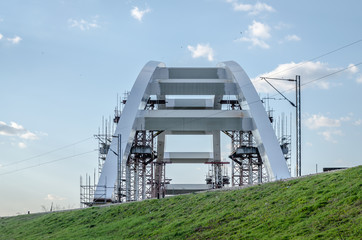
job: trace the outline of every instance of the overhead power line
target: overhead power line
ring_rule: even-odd
[[[328,55],[338,51],[356,44],[362,42],[362,38],[358,40],[353,42],[323,54],[316,57],[312,58],[305,62],[302,62],[292,67],[278,72],[271,75],[270,76],[293,69],[299,67],[309,61],[313,61],[320,58]],[[6,167],[21,163],[33,159],[44,156],[51,153],[67,148],[88,140],[92,138],[93,137],[89,137],[80,141],[49,151],[35,156],[18,161],[8,164],[2,166],[2,167]],[[67,159],[93,152],[97,150],[92,150],[94,151],[91,151],[75,155],[46,162],[35,165],[28,167],[19,169],[12,171],[6,172],[2,174],[0,174],[0,176],[27,169],[36,167],[55,162]],[[311,83],[328,77],[344,71],[352,67],[357,66],[362,64],[362,62],[355,64],[348,67],[329,74],[323,76],[312,80],[305,83],[301,84],[303,86]],[[280,93],[284,93],[294,89],[294,87],[289,89],[280,92]],[[248,105],[257,103],[255,102],[257,101],[249,103],[248,104]],[[270,96],[273,97],[279,95],[277,94]]]
[[[311,61],[313,61],[323,57],[341,50],[356,44],[362,42],[362,38],[351,43],[347,44],[335,49],[320,55],[312,58],[306,61],[304,61],[294,66],[280,71],[266,76],[264,77],[269,77],[274,76],[277,74],[297,68]],[[245,87],[252,83],[253,86],[253,82],[250,83],[247,83],[240,87]],[[254,82],[261,81],[262,79],[258,78],[260,79],[255,80]],[[296,75],[298,75],[297,73]]]
[[[307,85],[314,82],[324,79],[331,76],[347,70],[356,66],[358,66],[362,64],[362,62],[360,62],[356,64],[349,64],[351,65],[347,67],[331,73],[322,76],[309,81],[302,84],[300,85],[302,86]],[[285,93],[295,89],[295,87],[292,87],[283,91],[280,91],[280,93]],[[259,102],[259,101],[260,100],[254,101],[247,104],[249,105],[257,103],[255,102]],[[278,96],[279,93],[275,94],[270,96],[270,97],[274,97]]]
[[[89,151],[73,155],[61,158],[60,158],[53,160],[41,163],[27,167],[22,168],[11,171],[6,172],[1,174],[0,175],[1,176],[13,173],[20,171],[45,165],[56,162],[60,161],[65,160],[76,157],[90,153],[97,151],[98,150],[91,150],[93,151]]]
[[[303,86],[319,80],[323,79],[328,77],[339,73],[349,69],[353,67],[358,66],[362,64],[362,62],[360,62],[356,64],[351,64],[351,65],[345,68],[334,72],[323,76],[312,80],[307,82],[301,85]]]
[[[360,62],[356,64],[351,64],[351,65],[347,67],[331,73],[314,79],[309,81],[302,84],[300,85],[303,86],[304,86],[309,84],[323,79],[339,73],[347,70],[353,67],[358,66],[362,64],[362,62]],[[280,92],[284,93],[292,90],[296,87],[293,87],[286,90]],[[276,95],[272,95],[272,97],[277,95],[279,94],[274,94]]]
[[[307,63],[318,59],[328,55],[334,53],[338,51],[356,44],[362,42],[362,39],[360,39],[358,40],[353,42],[345,45],[343,46],[328,52],[318,56],[312,58],[306,61],[304,61],[294,66],[287,69],[282,70],[278,72],[272,74],[267,77],[273,76],[280,73],[291,70],[295,68],[297,68]]]
[[[31,160],[37,158],[47,155],[51,153],[59,151],[81,143],[93,138],[94,137],[89,137],[87,138],[73,143],[57,148],[50,151],[39,154],[32,157],[27,158],[22,160],[16,161],[8,164],[2,165],[2,167],[6,167],[14,165]]]
[[[334,72],[317,78],[307,82],[303,84],[300,85],[303,86],[319,80],[329,77],[338,73],[342,72],[355,66],[358,66],[362,64],[362,62],[359,63],[351,65],[350,66],[340,70]],[[280,91],[280,93],[285,93],[287,92],[295,89],[295,87],[293,87],[283,91]],[[261,100],[256,100],[258,101],[254,101],[252,102],[246,104],[248,105],[255,104]],[[218,111],[215,113],[207,115],[210,117],[219,114],[219,111]],[[270,96],[270,97],[274,97],[278,96],[279,93],[275,94]],[[127,144],[127,140],[123,140],[125,141],[122,141],[122,144]],[[196,120],[190,120],[193,121],[198,121]],[[168,130],[170,129],[166,129],[164,130]],[[174,111],[176,111],[175,109]]]

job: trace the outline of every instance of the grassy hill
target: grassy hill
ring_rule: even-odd
[[[362,166],[331,173],[320,174],[287,181],[281,181],[259,185],[239,190],[215,191],[179,196],[158,200],[150,200],[100,208],[94,207],[82,210],[44,214],[32,214],[0,219],[0,239],[87,239],[91,238],[106,239],[316,239],[361,239],[362,233],[361,213],[362,197]]]

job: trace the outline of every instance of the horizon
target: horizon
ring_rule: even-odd
[[[61,208],[79,208],[79,176],[92,175],[98,164],[97,142],[93,135],[98,132],[102,122],[102,116],[113,116],[114,108],[119,103],[117,97],[130,90],[143,66],[150,60],[158,60],[165,63],[167,67],[214,67],[225,60],[233,60],[240,64],[253,82],[261,97],[281,97],[259,77],[292,78],[300,74],[302,83],[302,175],[320,172],[323,167],[354,167],[362,163],[357,153],[362,137],[362,115],[359,105],[362,101],[362,37],[359,30],[362,17],[359,13],[362,3],[356,0],[347,3],[338,1],[319,2],[311,1],[294,2],[223,0],[177,1],[172,2],[137,0],[123,1],[71,1],[70,0],[0,1],[0,81],[2,85],[0,97],[0,190],[3,196],[0,208],[0,216],[23,214],[29,212],[43,212],[42,206],[49,208],[53,203]],[[176,183],[203,183],[206,166],[195,165],[167,167],[166,175]],[[276,117],[283,114],[294,117],[294,110],[287,101],[269,100]],[[295,102],[293,83],[272,81],[273,85],[290,99]],[[223,159],[227,157],[230,146],[225,139],[222,147]],[[210,149],[210,139],[205,138],[197,149]],[[294,176],[295,142],[292,136],[292,176]],[[190,151],[197,151],[193,140],[182,146]],[[181,147],[171,143],[166,147],[167,151],[179,151]],[[185,170],[191,177],[185,177]]]

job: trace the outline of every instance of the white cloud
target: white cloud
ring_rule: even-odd
[[[343,134],[341,130],[325,130],[327,131],[319,132],[318,134],[323,136],[325,140],[333,143],[337,143],[337,140],[333,137],[338,136],[342,136]]]
[[[269,5],[265,3],[258,2],[253,5],[251,4],[246,4],[240,3],[236,0],[227,0],[227,2],[232,4],[234,10],[237,11],[247,12],[252,15],[256,15],[261,13],[262,12],[273,12],[275,11],[274,8]]]
[[[300,37],[294,34],[295,35],[287,35],[285,38],[286,41],[299,41],[302,39]]]
[[[141,22],[144,15],[149,12],[152,11],[148,8],[144,9],[146,10],[141,10],[137,7],[135,5],[131,11],[131,16],[137,20]]]
[[[57,196],[52,194],[47,194],[47,196],[43,199],[51,201],[59,201],[66,200],[66,198]]]
[[[357,74],[359,72],[359,68],[355,65],[351,63],[352,64],[349,64],[347,68],[349,69],[347,71],[352,75]],[[356,80],[357,83],[362,83],[362,74],[358,74]]]
[[[3,36],[0,32],[0,41],[3,37]]]
[[[318,136],[319,135],[323,136],[325,140],[333,143],[337,143],[337,141],[334,137],[342,136],[344,135],[342,131],[339,129],[341,126],[342,122],[352,122],[353,120],[351,116],[352,116],[352,114],[348,114],[350,115],[345,117],[340,117],[339,119],[335,119],[329,118],[320,114],[315,114],[305,120],[304,123],[305,124],[307,128],[314,130],[322,128],[325,130],[318,132]],[[357,125],[356,123],[362,124],[362,120],[361,122],[356,121],[352,124]]]
[[[356,80],[357,83],[362,83],[362,75],[360,75]]]
[[[254,20],[252,24],[248,26],[248,29],[245,34],[247,36],[243,37],[242,37],[237,40],[238,41],[250,42],[253,46],[257,46],[262,48],[267,49],[270,47],[265,41],[265,40],[270,38],[271,36],[270,32],[271,28],[266,24],[261,23]]]
[[[7,38],[7,40],[13,44],[17,44],[23,39],[21,37],[17,36],[13,37],[15,38]]]
[[[264,39],[266,39],[270,38],[270,27],[266,24],[261,23],[254,20],[252,25],[249,26],[248,29],[250,36],[253,37]]]
[[[214,57],[214,53],[212,48],[208,45],[210,44],[197,44],[197,46],[195,47],[188,45],[187,47],[190,52],[191,50],[192,56],[193,58],[206,57],[209,61],[213,61]]]
[[[14,122],[11,122],[10,125],[12,128],[19,130],[23,130],[24,129],[23,126],[20,125]]]
[[[263,40],[255,38],[251,38],[243,37],[239,39],[240,41],[249,42],[253,45],[251,46],[256,46],[266,49],[270,48],[270,46]]]
[[[26,148],[27,147],[25,143],[23,142],[19,142],[18,145],[19,148]]]
[[[291,25],[286,23],[280,22],[278,24],[273,27],[277,30],[287,29],[291,27]]]
[[[252,80],[256,88],[259,92],[270,93],[276,93],[265,81],[260,80],[260,77],[288,78],[292,78],[294,79],[296,75],[301,75],[301,84],[311,81],[318,78],[335,72],[342,69],[340,68],[333,68],[329,67],[327,63],[315,62],[308,61],[306,62],[302,62],[296,63],[292,62],[278,65],[274,70],[261,74],[254,78]],[[273,85],[280,91],[287,91],[295,88],[294,87],[295,83],[286,81],[273,81]],[[312,83],[319,88],[324,89],[329,89],[332,84],[328,81],[323,80],[319,80]],[[342,75],[343,73],[336,74],[328,78],[329,81],[332,78],[337,79],[335,78]]]
[[[95,28],[99,28],[100,26],[97,20],[98,16],[95,17],[91,19],[93,20],[87,21],[83,19],[78,20],[72,19],[68,19],[68,23],[71,28],[78,28],[83,31],[89,30]]]
[[[351,117],[349,116],[345,116],[347,117],[342,117],[341,116],[340,121],[346,122],[351,121]]]
[[[362,123],[362,119],[359,119],[355,121],[354,122],[353,124],[357,126],[360,126]]]
[[[25,133],[20,135],[20,138],[30,140],[34,140],[38,139],[38,136],[34,133],[28,131]]]
[[[35,140],[39,138],[40,137],[36,134],[26,129],[22,126],[14,122],[10,122],[10,124],[8,125],[4,122],[0,121],[0,135],[7,136],[16,136],[22,139],[27,140]]]
[[[348,71],[349,69],[350,73],[354,74],[358,72],[359,71],[358,67],[353,64],[349,64],[348,67]]]
[[[339,119],[332,119],[327,117],[320,114],[317,115],[315,114],[305,120],[305,125],[310,129],[318,129],[322,127],[339,127],[341,124],[341,120]],[[343,118],[342,118],[343,120],[345,119]]]

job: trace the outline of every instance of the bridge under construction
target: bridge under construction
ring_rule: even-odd
[[[166,195],[183,193],[202,190],[210,188],[222,188],[228,186],[238,186],[282,179],[291,177],[286,160],[290,154],[290,149],[278,139],[273,128],[270,117],[264,107],[260,98],[248,76],[236,62],[230,61],[221,63],[214,67],[201,68],[175,67],[167,67],[163,62],[150,61],[143,67],[126,99],[123,102],[125,106],[119,115],[117,110],[114,120],[116,127],[104,136],[98,135],[100,142],[99,182],[90,186],[90,180],[86,179],[86,185],[81,185],[81,203],[86,205],[101,204],[112,202],[122,202],[137,201],[150,198],[161,198]],[[170,184],[170,180],[166,176],[167,163],[177,164],[192,163],[202,163],[209,164],[212,170],[206,178],[206,184],[181,185]],[[168,135],[210,135],[212,139],[212,152],[165,152],[165,145]],[[223,171],[223,165],[229,163],[221,159],[221,134],[225,134],[231,140],[231,150],[229,156],[231,160],[231,172],[230,176]]]

